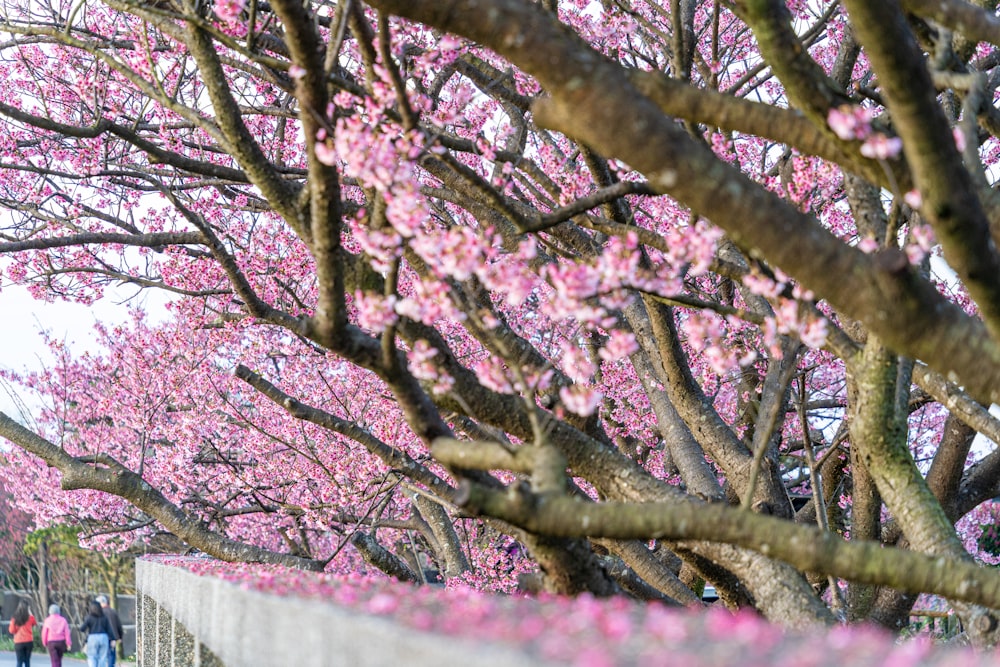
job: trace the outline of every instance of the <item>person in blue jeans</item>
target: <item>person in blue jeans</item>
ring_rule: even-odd
[[[95,600],[89,604],[89,613],[78,629],[82,632],[87,632],[86,653],[89,667],[109,667],[109,654],[110,642],[121,638],[115,634],[110,622],[104,614],[100,604]]]
[[[104,614],[111,625],[113,631],[118,638],[117,640],[111,639],[109,647],[108,667],[116,667],[117,655],[116,645],[120,643],[124,636],[124,630],[118,614],[114,609],[109,606],[109,600],[107,596],[103,595],[99,595],[96,599],[100,605]]]

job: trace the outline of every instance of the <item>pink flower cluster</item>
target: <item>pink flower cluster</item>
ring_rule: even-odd
[[[563,371],[568,377],[577,382],[588,382],[592,380],[593,375],[597,369],[586,348],[580,341],[574,338],[568,338],[560,344],[560,360]]]
[[[796,335],[803,344],[810,348],[817,349],[824,346],[829,332],[826,318],[803,315],[799,302],[795,300],[782,299],[775,310],[775,318],[766,322],[764,329],[765,334],[764,339],[765,343],[773,347],[777,343],[775,334]]]
[[[688,316],[684,323],[684,330],[687,335],[687,342],[693,352],[702,355],[714,373],[725,376],[736,368],[748,366],[757,358],[753,351],[742,351],[727,340],[725,321],[720,315],[706,311],[699,311]]]
[[[397,299],[395,295],[385,296],[368,293],[356,292],[354,296],[354,305],[357,310],[358,322],[361,326],[375,333],[381,333],[387,328],[396,324],[398,317],[395,311]]]
[[[246,4],[246,0],[216,0],[215,5],[215,12],[218,17],[227,23],[235,23],[238,19]]]
[[[439,395],[448,393],[454,385],[454,378],[436,366],[432,361],[438,354],[438,350],[432,348],[427,341],[420,339],[414,345],[407,355],[411,372],[417,379],[431,383],[432,392]]]
[[[778,270],[774,280],[762,275],[753,273],[743,277],[743,283],[754,293],[769,299],[774,306],[775,317],[766,319],[762,328],[764,344],[769,346],[772,354],[780,356],[780,345],[778,345],[778,335],[796,335],[805,346],[815,349],[822,348],[825,344],[829,329],[826,318],[802,311],[802,301],[813,301],[814,296],[810,291],[804,290],[798,285],[792,285],[792,299],[785,298],[782,294],[791,281],[786,275]],[[858,244],[864,252],[868,252],[873,239],[864,239]]]
[[[632,333],[619,330],[614,330],[609,333],[608,339],[603,348],[597,353],[604,361],[614,362],[625,358],[638,351],[639,347]]]
[[[935,244],[936,240],[932,227],[929,225],[913,225],[910,230],[910,238],[913,242],[906,245],[904,249],[910,264],[918,266],[931,251]]]
[[[840,107],[830,109],[827,118],[828,125],[841,140],[863,140],[860,151],[863,156],[873,159],[884,160],[895,158],[900,152],[902,148],[902,140],[897,137],[891,137],[873,130],[871,123],[873,118],[871,111],[864,107],[844,105]]]
[[[387,205],[387,218],[399,234],[409,239],[420,231],[428,218],[428,204],[419,191],[415,160],[423,150],[423,136],[418,132],[404,132],[396,126],[382,119],[383,112],[374,99],[365,99],[365,113],[339,119],[333,145],[329,146],[325,130],[320,131],[314,144],[318,161],[335,166],[341,160],[345,175],[357,179],[362,185],[376,189],[384,195]]]
[[[829,110],[827,120],[830,127],[839,138],[846,141],[853,140],[862,140],[871,135],[872,131],[871,123],[873,119],[873,114],[869,109],[859,106],[844,105]]]
[[[588,416],[594,413],[600,405],[603,398],[603,394],[589,386],[583,385],[574,385],[570,387],[562,387],[559,392],[560,399],[564,407],[571,412],[583,416]]]

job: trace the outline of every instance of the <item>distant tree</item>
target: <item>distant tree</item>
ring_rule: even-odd
[[[148,537],[163,529],[217,558],[347,570],[371,564],[402,579],[463,578],[486,589],[510,589],[520,574],[552,592],[661,597],[696,606],[704,580],[732,607],[750,606],[785,626],[829,625],[839,616],[899,627],[920,592],[945,596],[980,645],[997,641],[1000,574],[972,561],[982,523],[955,524],[1000,490],[1000,452],[972,445],[977,433],[1000,442],[1000,423],[985,408],[1000,399],[1000,200],[993,185],[1000,125],[994,106],[1000,25],[991,2],[948,0],[895,2],[435,0],[335,2],[22,0],[5,3],[0,26],[0,188],[6,280],[29,286],[39,298],[92,302],[116,282],[173,294],[166,322],[137,312],[130,325],[99,330],[106,351],[73,359],[64,349],[51,369],[19,379],[47,400],[34,432],[0,415],[0,434],[17,446],[3,475],[23,506],[50,521],[73,515]]]
[[[101,591],[113,596],[133,592],[133,570],[135,554],[112,548],[114,541],[122,542],[117,535],[100,540],[101,550],[87,549],[80,546],[80,533],[87,534],[87,530],[78,525],[54,524],[49,527],[36,529],[34,518],[16,507],[11,496],[0,488],[0,590],[22,590],[33,598],[33,609],[43,613],[52,602],[58,602],[72,619],[85,616],[86,595]]]
[[[59,603],[68,618],[82,620],[87,614],[86,606],[97,592],[104,592],[114,599],[120,594],[134,592],[134,554],[110,549],[108,544],[101,550],[82,548],[80,542],[81,526],[58,524],[32,531],[25,540],[23,550],[30,559],[36,585],[28,589],[33,595],[38,609],[44,612],[52,602]]]
[[[0,580],[0,586],[4,589],[11,589],[22,588],[28,571],[28,563],[24,549],[24,544],[32,523],[30,515],[20,510],[15,504],[11,495],[7,493],[2,483],[0,483],[0,572],[2,576]]]

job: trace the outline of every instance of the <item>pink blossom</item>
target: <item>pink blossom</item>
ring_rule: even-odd
[[[688,256],[693,259],[689,273],[694,276],[702,275],[707,272],[714,258],[718,242],[723,236],[722,230],[704,221],[699,221],[695,227],[694,233],[687,236],[688,244]]]
[[[387,231],[377,230],[367,228],[358,220],[352,220],[350,224],[353,238],[361,248],[371,259],[372,267],[379,271],[388,270],[394,260],[402,254],[402,239],[398,233],[391,228]]]
[[[792,287],[792,297],[801,301],[813,301],[815,297],[814,293],[810,290],[803,288],[801,284],[795,283]]]
[[[548,368],[543,371],[539,372],[534,368],[526,366],[521,369],[522,376],[527,386],[523,386],[519,381],[517,388],[520,392],[530,390],[537,393],[545,392],[552,386],[552,382],[554,375],[554,369]]]
[[[427,202],[413,182],[407,181],[393,185],[383,194],[387,205],[386,210],[387,219],[403,237],[408,238],[416,236],[429,216]]]
[[[782,299],[779,304],[775,307],[775,318],[778,333],[785,334],[793,333],[798,328],[799,320],[799,303],[790,299]]]
[[[783,290],[785,286],[784,282],[776,281],[760,273],[750,273],[742,277],[742,282],[752,293],[772,299],[777,297]]]
[[[436,365],[434,361],[438,354],[438,350],[432,347],[426,340],[420,339],[414,345],[412,350],[407,354],[410,370],[417,379],[431,383],[432,392],[439,395],[448,393],[454,385],[454,378]]]
[[[219,18],[228,23],[235,23],[238,19],[246,4],[246,0],[216,0],[215,5],[215,13]]]
[[[922,205],[922,196],[919,190],[913,189],[904,194],[904,202],[913,209],[918,210]]]
[[[376,333],[380,333],[398,321],[394,308],[397,299],[396,295],[384,296],[368,293],[356,292],[354,301],[358,314],[358,321],[360,325]]]
[[[956,147],[959,152],[964,152],[966,148],[967,144],[966,138],[965,134],[960,127],[953,127],[952,132],[953,136]]]
[[[830,127],[841,140],[865,139],[871,132],[871,126],[872,114],[868,109],[858,106],[843,105],[829,110],[827,120]]]
[[[471,229],[461,227],[416,236],[411,240],[410,247],[424,259],[435,266],[439,275],[453,278],[464,282],[477,272],[483,265],[484,256],[490,253],[485,244]]]
[[[903,249],[909,264],[915,266],[920,265],[927,256],[927,252],[919,246],[914,244],[908,244]]]
[[[858,242],[858,249],[867,254],[875,253],[880,247],[877,241],[873,237],[867,236]]]
[[[438,350],[433,348],[424,338],[416,341],[411,351],[408,356],[410,362],[415,364],[426,363],[438,355]]]
[[[929,225],[918,225],[912,227],[910,231],[910,238],[915,242],[905,245],[904,250],[911,265],[919,265],[929,253],[935,244],[935,238],[933,230]]]
[[[855,138],[855,125],[853,115],[848,111],[844,111],[844,107],[829,109],[827,121],[830,127],[838,137],[844,140],[850,140]]]
[[[293,79],[300,79],[305,77],[307,73],[306,69],[297,64],[293,64],[289,66],[288,72],[289,76]]]
[[[689,316],[682,327],[687,335],[688,343],[695,352],[700,352],[722,340],[726,333],[723,319],[714,313],[706,312],[697,312]]]
[[[509,393],[513,391],[513,387],[508,376],[507,370],[493,357],[488,357],[473,364],[472,369],[476,374],[477,378],[481,384],[491,390],[503,393]]]
[[[911,228],[910,233],[917,245],[925,251],[930,251],[935,243],[935,236],[933,228],[929,225],[916,225]]]
[[[828,334],[827,319],[820,317],[816,317],[809,320],[804,326],[800,327],[798,333],[800,341],[808,347],[815,349],[821,348],[825,345]]]
[[[603,395],[599,392],[588,387],[577,385],[570,387],[564,387],[560,389],[559,393],[563,406],[570,412],[583,416],[588,416],[594,413],[600,405],[603,399]]]
[[[462,40],[454,35],[448,34],[442,37],[438,42],[438,49],[441,51],[450,51],[459,49],[462,45]]]
[[[525,261],[529,261],[535,259],[537,256],[537,243],[534,237],[532,236],[520,242],[518,246],[518,253],[521,259]]]
[[[879,133],[874,133],[865,140],[860,149],[862,155],[871,159],[885,160],[895,158],[900,152],[902,148],[902,140],[897,137],[892,137]]]
[[[718,345],[710,345],[705,348],[704,353],[705,358],[713,372],[721,376],[726,375],[739,366],[739,359],[734,348],[723,347]]]
[[[577,382],[589,382],[597,368],[583,347],[571,341],[566,341],[560,346],[562,353],[560,361],[563,369],[567,376]]]
[[[314,150],[317,160],[322,163],[331,166],[335,166],[337,163],[337,152],[324,141],[317,141],[314,145]]]
[[[600,273],[592,267],[582,264],[560,264],[558,265],[548,265],[546,273],[548,278],[560,296],[571,299],[585,299],[596,294],[600,287]]]
[[[601,358],[607,361],[617,361],[625,358],[638,351],[639,347],[633,334],[618,330],[614,330],[609,335],[608,341],[602,349],[598,353]]]

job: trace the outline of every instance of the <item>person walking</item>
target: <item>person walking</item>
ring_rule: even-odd
[[[30,661],[34,640],[33,629],[37,623],[36,619],[29,611],[28,604],[22,600],[18,605],[10,622],[9,631],[13,636],[17,667],[30,667]]]
[[[53,603],[48,610],[49,614],[43,623],[41,633],[41,641],[48,651],[50,658],[51,667],[62,667],[62,656],[73,647],[69,624],[66,618],[62,616],[60,607]]]
[[[89,667],[109,667],[108,657],[110,641],[120,639],[115,634],[110,622],[104,614],[100,604],[95,600],[90,602],[88,615],[78,629],[87,633],[86,653]]]
[[[97,597],[97,602],[101,605],[103,613],[109,621],[114,632],[118,640],[110,640],[108,666],[110,667],[116,667],[117,655],[116,645],[124,638],[124,630],[118,614],[115,609],[110,607],[108,597],[102,594]]]

